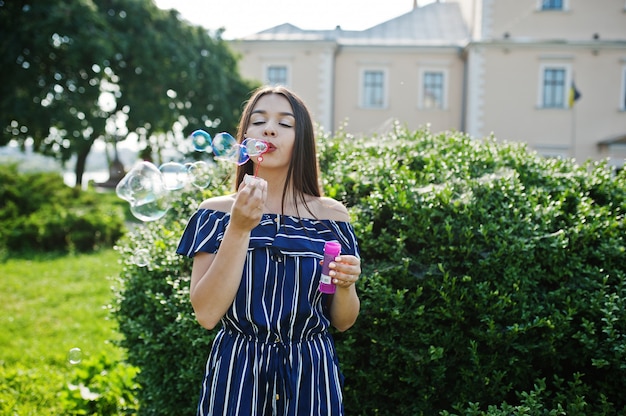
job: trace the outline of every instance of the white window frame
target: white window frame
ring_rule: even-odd
[[[619,107],[620,111],[626,111],[626,65],[622,65],[622,83],[620,92],[619,103]]]
[[[291,79],[292,73],[290,64],[281,62],[273,62],[271,63],[265,63],[263,69],[263,75],[265,84],[270,85],[281,85],[287,87],[291,87]],[[286,78],[285,83],[278,83],[272,82],[269,78],[269,72],[271,68],[278,68],[276,67],[285,68],[286,72]]]
[[[547,12],[556,12],[569,11],[570,9],[570,1],[568,0],[562,0],[562,8],[560,9],[544,9],[543,6],[543,0],[537,0],[537,9],[538,11]]]
[[[556,63],[542,63],[539,68],[539,81],[537,99],[537,108],[550,110],[553,109],[569,109],[569,93],[572,82],[572,68],[570,64]],[[550,69],[564,70],[565,72],[564,84],[562,101],[563,105],[560,107],[545,107],[543,98],[544,96],[545,74],[545,70]]]
[[[449,105],[448,97],[449,89],[449,69],[438,67],[424,67],[419,69],[418,95],[418,101],[417,105],[420,110],[434,111],[441,110],[447,110]],[[436,107],[432,108],[430,107],[426,107],[425,92],[425,77],[426,73],[442,73],[442,100],[440,108]]]
[[[359,85],[358,89],[359,93],[359,107],[365,109],[384,109],[388,108],[389,83],[388,80],[388,70],[386,67],[364,67],[360,69],[359,81]],[[366,102],[365,83],[365,75],[369,72],[382,72],[382,103],[379,105],[373,105],[370,103]]]

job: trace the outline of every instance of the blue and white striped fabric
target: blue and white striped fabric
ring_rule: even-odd
[[[342,392],[343,377],[340,372],[333,340],[329,333],[328,296],[318,291],[324,242],[333,240],[341,242],[343,254],[359,255],[358,245],[352,226],[347,222],[301,218],[264,213],[261,223],[252,231],[241,283],[233,304],[222,320],[222,327],[216,336],[207,364],[197,415],[221,415],[262,416],[269,415],[312,416],[343,415]],[[181,239],[177,253],[192,257],[198,252],[217,253],[230,219],[230,213],[201,209],[192,216]]]

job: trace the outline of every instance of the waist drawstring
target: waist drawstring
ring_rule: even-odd
[[[276,353],[270,360],[269,370],[270,374],[268,374],[273,380],[278,389],[280,386],[287,398],[293,397],[293,390],[295,382],[289,356],[289,350],[287,345],[281,342],[272,345],[273,348],[276,348]],[[277,392],[276,400],[280,400],[279,392]]]

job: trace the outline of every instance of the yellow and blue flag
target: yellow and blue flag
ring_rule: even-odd
[[[573,80],[569,91],[569,108],[572,108],[575,102],[581,98],[581,94],[577,89],[574,82]]]

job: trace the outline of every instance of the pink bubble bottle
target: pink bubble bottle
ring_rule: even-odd
[[[341,245],[335,241],[329,241],[325,243],[324,250],[324,257],[320,281],[319,286],[319,291],[323,293],[330,294],[334,294],[336,290],[336,285],[332,283],[332,279],[328,272],[330,272],[329,265],[340,253],[341,249]]]

